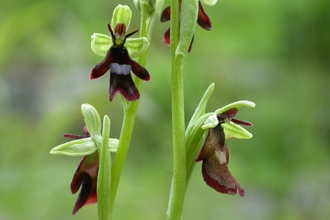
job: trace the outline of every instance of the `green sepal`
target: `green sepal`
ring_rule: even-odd
[[[243,106],[248,107],[255,107],[255,103],[245,100],[241,100],[243,101],[239,101],[231,103],[223,107],[216,110],[213,114],[209,116],[202,127],[204,129],[213,128],[218,125],[219,121],[218,123],[217,115],[218,115],[229,110],[234,108],[238,109]]]
[[[73,156],[82,156],[89,155],[95,152],[97,149],[95,142],[90,137],[88,138],[84,138],[71,141],[65,143],[57,146],[53,148],[50,152],[52,154],[60,155]]]
[[[91,48],[94,53],[103,57],[107,54],[107,52],[112,45],[113,44],[111,39],[110,36],[103,34],[98,33],[94,33],[91,37]]]
[[[212,6],[216,4],[217,2],[217,0],[200,0],[202,4],[203,3],[207,5]]]
[[[91,137],[97,136],[101,136],[101,122],[100,117],[96,109],[92,106],[88,104],[82,104],[81,108],[82,114],[84,118],[85,123],[87,127],[87,129]]]
[[[231,109],[236,108],[238,109],[243,106],[248,107],[255,107],[255,103],[250,101],[244,100],[240,100],[242,101],[237,101],[229,104],[223,107],[216,110],[215,113],[217,115],[227,111]]]
[[[97,148],[94,141],[90,137],[88,138],[84,138],[70,141],[57,146],[53,148],[50,152],[52,154],[56,155],[77,156],[82,156],[89,155],[93,153],[97,150]],[[117,139],[109,138],[109,151],[113,153],[117,151],[119,140]]]
[[[122,5],[120,4],[114,9],[113,14],[111,21],[111,27],[114,29],[118,23],[124,23],[126,27],[126,30],[128,30],[132,16],[132,12],[130,8],[126,5]]]
[[[146,37],[140,37],[136,38],[130,38],[126,39],[125,46],[126,47],[131,58],[135,58],[141,56],[148,48],[150,44],[150,43]]]
[[[104,57],[107,53],[109,49],[113,44],[111,39],[110,36],[98,33],[94,33],[91,37],[91,47],[92,51],[96,54]],[[131,58],[135,58],[140,56],[146,51],[150,44],[146,37],[140,37],[138,38],[130,38],[126,39],[125,46],[126,47]]]
[[[221,126],[222,126],[224,130],[226,140],[227,139],[231,138],[242,139],[248,139],[252,138],[252,134],[243,128],[243,127],[236,124],[232,122],[228,122],[230,123],[222,123]]]

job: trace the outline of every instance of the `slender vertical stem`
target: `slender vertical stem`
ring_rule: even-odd
[[[185,139],[184,104],[183,77],[182,58],[179,57],[174,60],[172,71],[172,124],[173,146],[173,173],[172,182],[169,201],[167,213],[167,220],[177,220],[182,218],[183,206],[186,188],[186,158]]]
[[[121,175],[126,158],[133,131],[137,111],[139,104],[139,100],[133,102],[126,103],[124,110],[124,116],[120,136],[119,143],[114,162],[112,166],[111,181],[111,187],[110,212],[112,213],[114,208],[114,204]],[[163,4],[163,0],[157,2],[152,20],[148,25],[147,21],[148,19],[147,8],[147,4],[142,1],[140,9],[141,9],[141,18],[140,33],[140,37],[148,37],[149,42],[150,40],[155,22],[155,20],[159,20],[160,11]],[[140,65],[145,66],[147,57],[147,51],[139,57],[138,62]],[[142,81],[138,78],[135,77],[135,84],[141,94],[142,85]]]
[[[111,195],[110,204],[110,209],[111,215],[113,212],[114,204],[121,175],[126,157],[129,147],[134,126],[136,114],[139,103],[139,101],[135,101],[134,103],[130,104],[128,108],[125,111],[124,116],[123,123],[120,136],[118,148],[116,154],[113,165],[112,164],[111,181],[111,192],[110,197]]]
[[[173,174],[170,195],[167,213],[167,220],[178,220],[182,218],[183,206],[186,188],[186,160],[185,137],[184,104],[184,78],[183,74],[184,58],[181,54],[176,54],[177,47],[179,40],[179,0],[171,0],[171,27],[170,25],[171,34],[170,38],[171,44],[172,66],[172,75],[171,73],[172,81],[171,93],[172,99],[172,127],[173,149]]]

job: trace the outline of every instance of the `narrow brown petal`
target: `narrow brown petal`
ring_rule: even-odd
[[[210,19],[206,13],[200,1],[199,2],[199,6],[197,22],[203,29],[207,30],[211,30],[211,23]]]
[[[168,28],[164,34],[163,39],[163,41],[166,45],[170,46],[170,28]]]
[[[194,36],[193,36],[190,44],[188,50],[189,54],[191,52],[192,46],[194,40]]]
[[[165,8],[162,13],[160,19],[161,22],[165,22],[169,20],[170,20],[170,6],[169,6]]]
[[[233,118],[230,120],[234,123],[243,125],[248,126],[253,126],[253,124],[247,121],[240,120],[238,119]]]

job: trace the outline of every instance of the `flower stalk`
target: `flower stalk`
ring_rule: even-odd
[[[135,122],[136,115],[139,104],[139,99],[133,102],[129,102],[123,98],[124,114],[123,121],[120,136],[119,143],[116,155],[112,167],[111,179],[111,183],[110,206],[109,211],[113,214],[114,205],[118,187],[121,175],[126,158],[130,143],[132,135]],[[141,18],[140,29],[140,37],[146,37],[150,41],[151,36],[154,28],[155,21],[159,19],[161,9],[163,4],[163,0],[156,2],[154,13],[150,14],[148,12],[148,5],[143,1],[138,1],[140,12]],[[147,49],[138,59],[138,63],[142,66],[145,66],[147,57]],[[134,77],[135,84],[140,92],[142,88],[142,82],[138,77]]]
[[[181,219],[182,217],[183,207],[186,189],[186,158],[185,137],[184,92],[184,68],[186,55],[192,38],[196,23],[198,8],[198,0],[190,1],[182,1],[181,18],[181,22],[179,15],[179,2],[176,0],[171,0],[171,18],[170,27],[171,33],[170,40],[170,44],[172,59],[172,67],[171,71],[172,83],[171,91],[172,103],[172,127],[173,149],[173,174],[167,213],[167,220]]]

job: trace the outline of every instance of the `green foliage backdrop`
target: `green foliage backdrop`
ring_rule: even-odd
[[[265,1],[221,0],[213,7],[204,6],[212,21],[212,30],[207,32],[197,27],[192,53],[188,56],[185,73],[186,109],[187,117],[192,114],[204,91],[210,83],[215,82],[216,87],[207,110],[211,111],[230,102],[245,99],[253,101],[257,104],[256,109],[242,109],[237,117],[253,122],[254,126],[250,130],[255,136],[249,141],[228,140],[232,157],[230,165],[231,171],[245,189],[246,197],[223,195],[206,186],[200,173],[200,164],[197,164],[189,185],[184,212],[185,219],[243,219],[247,220],[304,219],[326,219],[330,214],[330,73],[330,13],[330,5],[325,1],[317,0],[283,1]],[[101,115],[108,114],[112,122],[111,137],[118,137],[122,118],[120,98],[116,97],[111,105],[108,99],[108,77],[90,81],[89,74],[93,66],[102,59],[90,51],[90,37],[93,32],[107,33],[106,25],[110,20],[113,8],[118,4],[128,4],[133,9],[133,22],[129,30],[137,29],[139,25],[138,14],[131,1],[89,1],[65,0],[28,1],[18,0],[0,3],[0,219],[96,219],[97,209],[95,205],[85,207],[74,216],[70,215],[77,195],[70,195],[69,184],[80,159],[49,155],[51,148],[66,141],[60,136],[64,133],[82,133],[83,121],[79,106],[83,103],[89,103],[95,106]],[[151,75],[151,81],[143,84],[143,93],[131,146],[120,184],[113,219],[164,219],[170,186],[172,167],[170,88],[170,51],[162,42],[162,36],[169,24],[160,22],[155,30],[147,63],[147,67]]]

